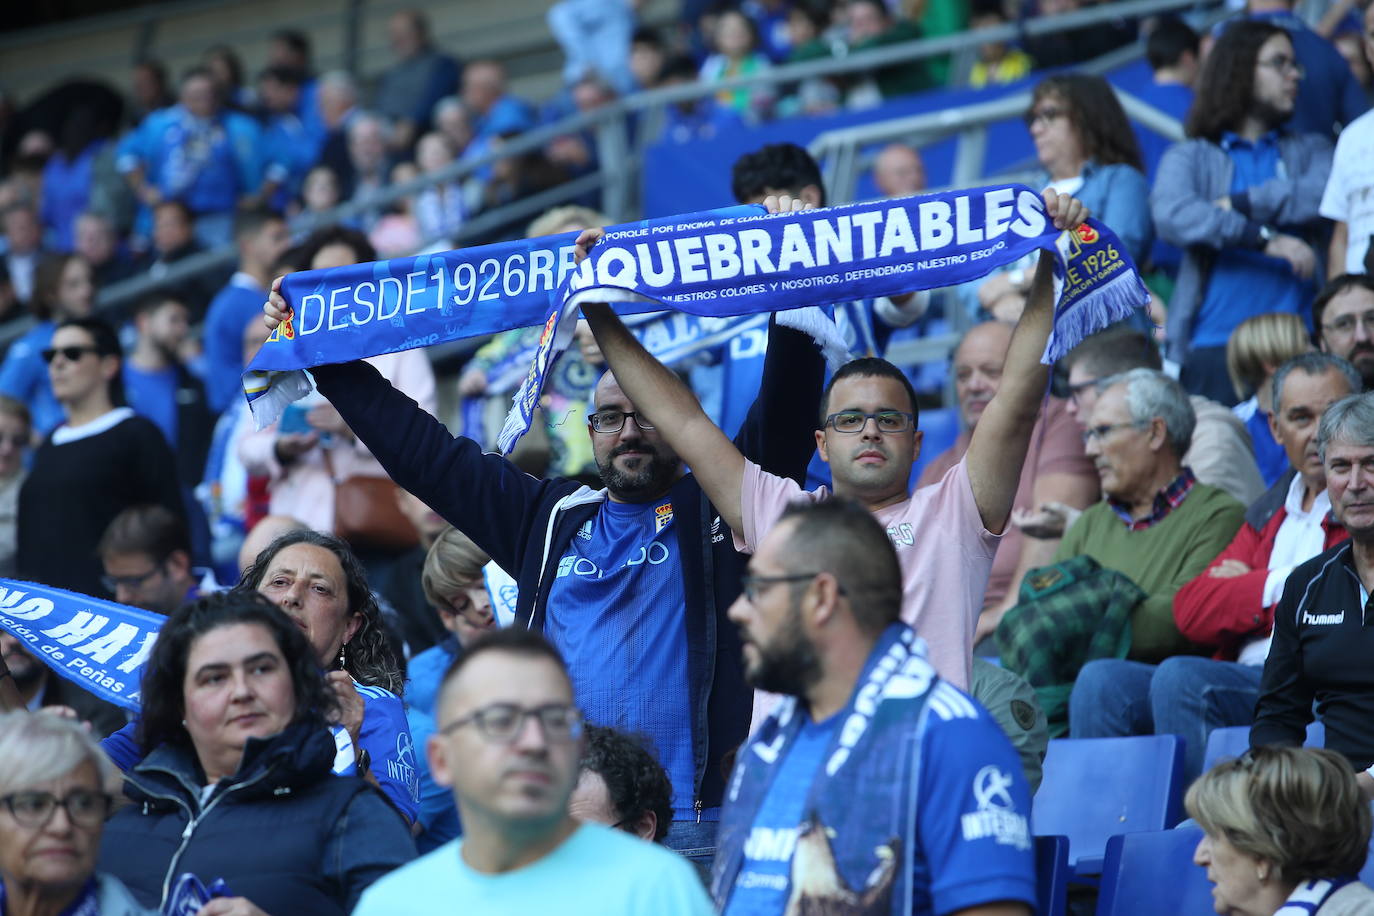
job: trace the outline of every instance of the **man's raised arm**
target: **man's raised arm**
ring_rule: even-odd
[[[1055,305],[1053,284],[1052,255],[1042,250],[1026,305],[1011,340],[999,390],[989,403],[975,428],[966,457],[966,466],[983,525],[991,532],[1001,533],[1009,518],[1039,407],[1048,384],[1048,368],[1040,362],[1052,329]],[[1048,215],[1059,229],[1074,229],[1089,216],[1087,208],[1075,198],[1046,189],[1044,198]]]
[[[668,444],[690,468],[726,524],[734,531],[742,531],[741,491],[746,459],[703,410],[693,392],[669,369],[652,356],[625,326],[608,304],[583,304],[583,312],[612,373],[622,391],[659,431]]]

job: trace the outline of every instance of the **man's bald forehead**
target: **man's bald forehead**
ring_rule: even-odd
[[[573,688],[568,674],[550,658],[540,654],[493,649],[484,652],[464,665],[454,665],[455,670],[446,676],[441,687],[436,708],[440,718],[449,718],[460,710],[466,713],[489,704],[512,701],[506,686],[513,683],[528,683],[533,669],[540,667],[554,675],[549,683],[556,684],[540,702],[572,703]],[[511,671],[522,671],[526,673],[512,676]]]
[[[1002,322],[996,321],[987,321],[970,328],[965,334],[954,354],[957,361],[968,347],[976,345],[999,345],[1004,352],[1009,348],[1012,335],[1012,330],[1010,326]]]
[[[594,390],[594,404],[597,410],[611,402],[617,407],[632,411],[634,410],[633,404],[620,387],[615,377],[611,371],[607,371],[599,379]]]

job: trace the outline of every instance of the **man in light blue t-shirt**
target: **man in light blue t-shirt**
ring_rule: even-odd
[[[467,915],[556,912],[564,916],[653,913],[657,916],[708,916],[713,908],[687,860],[624,832],[575,820],[568,812],[568,802],[578,778],[583,741],[581,716],[573,701],[571,682],[561,657],[539,633],[518,627],[493,631],[468,646],[440,685],[436,715],[438,726],[426,745],[430,769],[437,783],[451,786],[464,826],[464,836],[395,871],[367,889],[354,915],[463,913]]]

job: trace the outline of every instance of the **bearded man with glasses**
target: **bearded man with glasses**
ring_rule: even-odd
[[[538,633],[518,627],[488,632],[470,645],[449,670],[440,688],[436,714],[438,727],[425,748],[435,781],[451,787],[464,825],[464,835],[383,878],[365,892],[354,915],[462,913],[475,916],[554,912],[568,916],[658,913],[662,916],[706,916],[713,911],[699,880],[685,859],[608,826],[576,820],[567,806],[578,779],[584,742],[582,716],[574,702],[573,685],[559,653]]]
[[[1361,375],[1365,391],[1374,387],[1374,280],[1368,274],[1348,273],[1331,280],[1313,302],[1313,322],[1316,342],[1321,350],[1349,361]]]

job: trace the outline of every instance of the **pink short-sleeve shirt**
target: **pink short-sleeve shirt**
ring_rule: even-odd
[[[934,485],[919,489],[906,500],[873,513],[885,528],[897,553],[903,576],[902,618],[926,641],[930,661],[941,676],[965,691],[969,685],[973,634],[1000,537],[983,527],[964,461],[958,462]],[[757,464],[747,461],[741,492],[743,531],[735,534],[736,548],[751,554],[790,503],[806,499],[821,502],[832,495],[826,487],[804,492],[793,480],[764,472]]]

